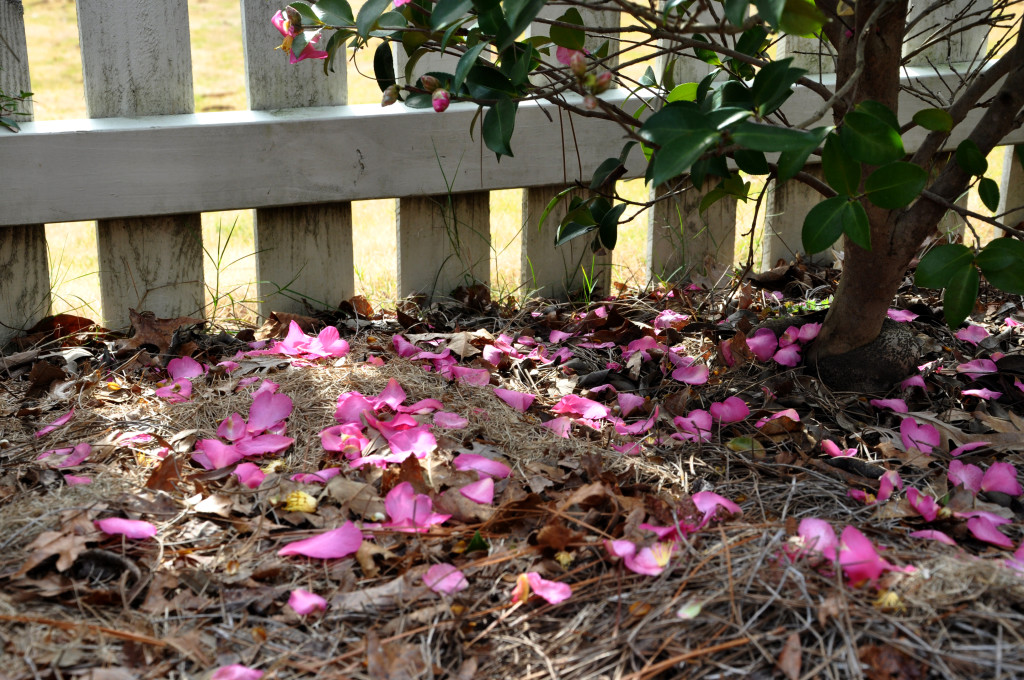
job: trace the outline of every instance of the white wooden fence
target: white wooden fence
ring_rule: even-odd
[[[554,192],[578,179],[588,180],[596,166],[621,148],[622,132],[611,123],[575,118],[570,135],[567,115],[545,105],[523,105],[517,121],[513,157],[498,161],[467,133],[476,107],[456,103],[443,115],[396,106],[347,106],[344,73],[323,77],[320,62],[291,65],[273,48],[281,39],[268,20],[281,1],[241,0],[249,111],[194,113],[187,0],[79,0],[77,5],[88,119],[22,123],[22,132],[0,134],[0,341],[47,313],[50,293],[44,223],[97,220],[101,299],[107,325],[125,325],[128,307],[149,309],[162,317],[200,313],[204,306],[200,212],[254,208],[260,312],[295,309],[297,303],[274,293],[283,285],[314,300],[341,301],[354,293],[351,201],[375,198],[398,199],[398,293],[447,293],[462,282],[489,282],[490,240],[489,190],[524,187],[523,284],[546,295],[562,295],[575,274],[582,248],[552,249],[558,210],[539,233],[536,220]],[[732,260],[736,207],[722,202],[703,220],[694,211],[701,192],[695,190],[673,207],[651,211],[647,268],[652,277],[684,272],[710,258]],[[764,245],[765,265],[799,250],[799,232],[805,212],[816,200],[799,184],[772,193]],[[22,5],[18,0],[0,0],[0,89],[31,90]],[[953,53],[926,52],[905,75],[942,94],[942,75],[973,59],[987,37],[984,28],[961,33]],[[785,107],[792,120],[821,106],[819,95],[800,89]],[[1023,204],[1018,166],[1007,166],[1002,193],[1009,206]],[[783,49],[815,52],[800,65],[819,71],[818,45],[794,40]],[[922,103],[908,94],[901,102],[901,119]],[[637,151],[628,167],[637,175],[644,169]],[[950,17],[971,0],[947,3]],[[905,145],[912,150],[920,138],[909,134]],[[604,97],[620,101],[624,92],[609,91]],[[821,83],[835,85],[831,74],[821,73]]]

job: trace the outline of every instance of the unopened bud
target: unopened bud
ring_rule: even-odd
[[[596,96],[592,94],[587,94],[583,100],[583,107],[589,110],[595,110],[598,105],[598,100]]]
[[[439,113],[444,112],[448,107],[450,103],[450,95],[448,91],[444,89],[435,89],[432,95],[432,105],[434,110]]]
[[[440,81],[436,77],[429,75],[423,75],[420,80],[423,89],[430,93],[436,91],[441,85]]]
[[[578,77],[583,77],[587,70],[587,59],[582,51],[575,51],[570,58],[569,65],[572,72]]]
[[[289,6],[284,9],[285,15],[293,30],[297,32],[302,29],[302,21],[301,14],[294,8]]]
[[[612,81],[613,75],[611,71],[605,71],[596,77],[592,90],[593,94],[599,94],[604,92],[609,89]]]
[[[388,86],[383,93],[381,105],[384,107],[389,106],[398,101],[399,93],[399,87],[395,84]]]

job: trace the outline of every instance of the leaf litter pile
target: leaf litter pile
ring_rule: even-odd
[[[159,319],[133,312],[134,336],[118,337],[70,316],[51,319],[0,357],[0,632],[5,678],[659,678],[748,677],[907,678],[1024,677],[1024,554],[1020,474],[1024,447],[1024,354],[1017,301],[991,298],[955,333],[943,325],[935,303],[908,286],[889,316],[912,327],[922,348],[921,370],[883,396],[830,391],[800,365],[801,352],[817,331],[821,304],[747,284],[726,290],[674,288],[580,305],[533,302],[518,310],[493,304],[483,289],[460,290],[455,303],[421,307],[409,301],[382,315],[358,298],[319,318],[274,316],[255,333],[209,335],[195,319]],[[800,294],[835,276],[799,265],[761,283]],[[756,324],[795,311],[793,324],[778,335]]]

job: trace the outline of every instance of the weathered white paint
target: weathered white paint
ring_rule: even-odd
[[[354,294],[354,287],[351,202],[342,201],[317,205],[299,205],[287,208],[257,208],[254,217],[254,237],[256,249],[258,312],[265,318],[271,311],[308,312],[306,299],[316,308],[331,307]],[[347,78],[343,54],[338,55],[339,65],[329,77],[324,77],[322,60],[310,60],[293,65],[283,51],[273,49],[281,44],[282,36],[271,23],[272,16],[280,7],[267,0],[241,0],[248,103],[253,110],[343,105],[347,102]],[[331,166],[330,158],[317,158],[314,162]],[[307,149],[296,149],[295,154],[308,155]]]
[[[44,224],[26,224],[0,230],[0,346],[22,330],[50,312],[50,287]],[[12,95],[31,91],[22,2],[18,0],[0,0],[0,36],[4,37],[0,49],[0,90]],[[16,121],[31,121],[32,106],[29,102],[18,107],[27,115],[12,116]],[[16,173],[16,165],[3,165],[5,176]],[[2,129],[0,137],[15,134]]]
[[[156,3],[145,0],[80,0],[77,5],[87,111],[92,118],[190,113],[194,107],[187,2],[183,0],[166,0]],[[142,308],[163,317],[202,313],[204,294],[200,215],[186,214],[98,222],[97,231],[102,307],[105,325],[114,328],[128,325],[129,308]],[[134,190],[149,194],[162,179],[160,167],[163,151],[151,150],[153,167],[146,182]],[[91,166],[90,174],[96,175],[119,161],[112,159],[106,164]]]
[[[531,187],[524,192],[523,209],[524,229],[523,233],[522,282],[523,290],[547,297],[565,297],[572,292],[584,290],[590,283],[596,284],[597,289],[606,293],[610,293],[612,253],[594,254],[591,245],[593,238],[582,236],[558,247],[554,247],[559,224],[567,213],[569,202],[574,195],[586,199],[591,193],[585,190],[577,190],[566,196],[555,205],[541,226],[540,218],[549,202],[564,188],[563,183],[549,186]]]

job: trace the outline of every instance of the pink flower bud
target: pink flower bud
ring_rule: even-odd
[[[381,104],[383,108],[391,105],[398,101],[399,89],[396,84],[392,84],[383,92],[382,100]]]
[[[439,113],[444,112],[448,107],[450,103],[450,95],[448,91],[444,89],[435,89],[432,95],[432,105],[434,110]]]
[[[599,94],[604,92],[609,89],[612,81],[613,75],[611,71],[605,71],[596,77],[592,90],[593,94]]]
[[[583,103],[583,107],[588,110],[595,110],[598,105],[598,101],[597,97],[592,94],[587,94],[584,98]]]
[[[423,89],[430,93],[432,93],[440,87],[441,83],[436,77],[429,75],[423,75],[420,80]]]
[[[575,51],[570,58],[569,65],[572,72],[578,77],[583,77],[587,69],[587,59],[582,51]]]

